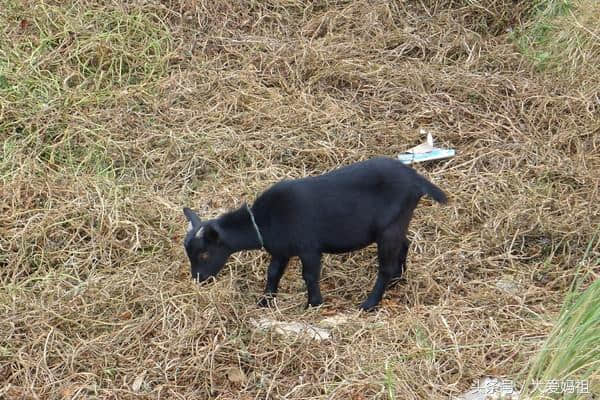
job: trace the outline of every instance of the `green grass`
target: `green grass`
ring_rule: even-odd
[[[533,21],[529,26],[522,30],[517,31],[513,37],[521,52],[531,58],[539,69],[545,69],[552,58],[552,54],[549,48],[557,29],[555,22],[556,18],[565,15],[574,8],[572,0],[538,0],[533,8],[534,12]]]
[[[397,378],[393,371],[393,367],[392,369],[386,361],[385,370],[385,379],[384,384],[388,398],[388,400],[392,400],[396,399],[396,390],[397,382],[396,384]]]
[[[130,110],[141,107],[134,93],[153,93],[160,78],[167,75],[173,43],[171,32],[161,19],[151,12],[94,5],[84,11],[74,6],[69,7],[40,3],[30,8],[22,8],[15,2],[8,2],[0,21],[13,36],[5,35],[0,40],[0,110],[4,110],[0,123],[0,137],[12,137],[11,147],[31,147],[33,158],[45,164],[57,164],[78,170],[85,169],[97,170],[101,175],[110,172],[110,155],[104,150],[109,147],[106,132],[95,132],[102,123],[94,121],[103,118],[102,111],[124,101],[131,103]],[[4,152],[11,151],[6,146]]]
[[[589,245],[580,267],[589,267],[588,272],[582,274],[576,279],[567,295],[554,329],[529,369],[524,386],[524,395],[534,398],[553,398],[543,392],[549,388],[543,384],[554,381],[563,382],[572,381],[588,383],[591,392],[598,392],[600,388],[600,281],[597,277],[592,275],[592,271],[600,266],[600,259],[590,260],[588,256],[593,248],[599,244],[600,240],[595,243],[596,236]],[[581,393],[561,393],[562,398],[569,399],[580,398]],[[582,287],[586,282],[590,285],[583,291]],[[542,383],[536,387],[535,382]]]
[[[538,0],[533,8],[533,15],[530,22],[524,27],[515,31],[512,38],[522,53],[532,60],[538,70],[560,71],[564,75],[574,77],[584,72],[589,75],[589,68],[595,68],[600,58],[599,42],[600,8],[596,0]]]
[[[10,64],[18,59],[26,58],[28,62],[24,65],[12,65],[12,71],[24,68],[37,73],[53,73],[67,72],[62,68],[70,68],[70,72],[77,75],[63,75],[63,87],[73,87],[84,83],[87,88],[96,87],[133,84],[154,79],[164,73],[168,65],[166,57],[172,46],[172,37],[169,31],[159,18],[148,12],[142,13],[134,9],[126,10],[97,7],[84,12],[71,7],[65,12],[64,7],[48,5],[41,3],[28,13],[21,11],[8,12],[7,23],[17,24],[21,21],[26,21],[26,25],[21,25],[21,40],[15,43],[5,43],[7,47],[4,57]],[[60,53],[61,57],[57,59],[52,57]]]

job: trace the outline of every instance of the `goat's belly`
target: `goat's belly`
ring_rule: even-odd
[[[353,244],[331,243],[327,244],[323,246],[322,251],[323,253],[334,254],[338,254],[350,252],[354,251],[359,250],[373,243],[373,241],[363,241],[365,242],[351,243]]]

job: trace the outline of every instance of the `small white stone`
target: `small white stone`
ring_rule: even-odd
[[[290,323],[277,321],[266,318],[263,318],[258,321],[251,320],[251,323],[258,328],[263,330],[272,329],[277,333],[283,336],[298,335],[302,335],[318,341],[331,339],[331,333],[324,329],[313,326],[309,324],[298,322],[294,322]]]

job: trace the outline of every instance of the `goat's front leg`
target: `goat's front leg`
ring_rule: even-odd
[[[319,283],[321,266],[321,253],[312,253],[299,256],[302,263],[302,275],[307,287],[308,297],[308,301],[307,306],[317,306],[323,303],[322,295],[321,295]]]
[[[275,297],[278,290],[278,287],[280,280],[283,275],[289,261],[289,257],[272,256],[272,258],[268,268],[267,275],[267,281],[265,290],[265,294],[258,304],[262,307],[266,307],[270,305],[271,300]]]

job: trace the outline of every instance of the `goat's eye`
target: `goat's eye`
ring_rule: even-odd
[[[208,260],[209,256],[208,252],[203,252],[198,255],[198,258],[203,261]]]

